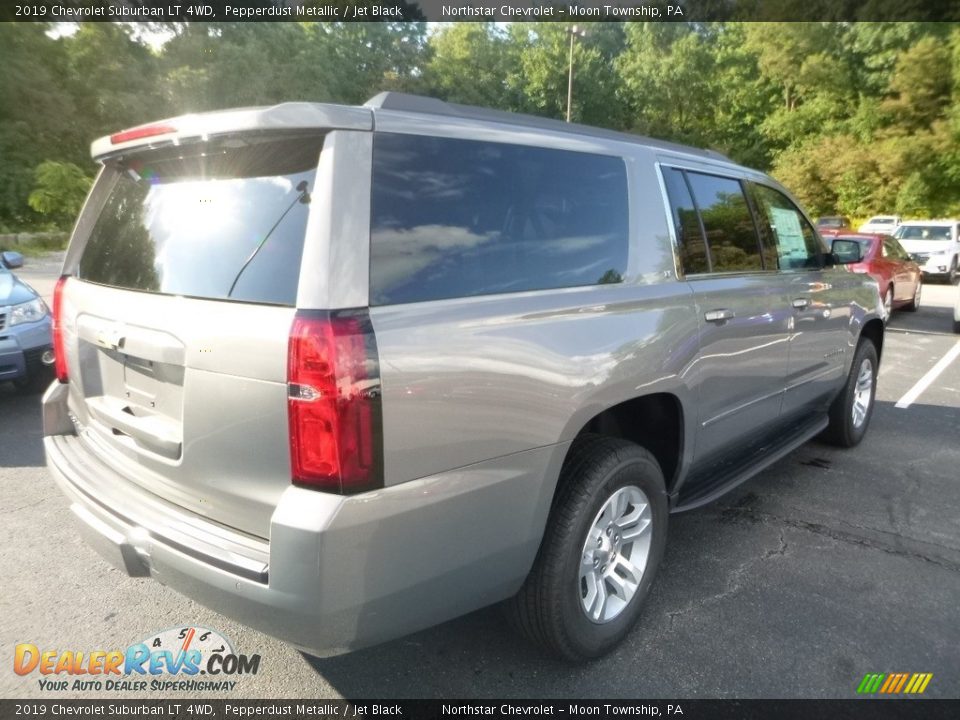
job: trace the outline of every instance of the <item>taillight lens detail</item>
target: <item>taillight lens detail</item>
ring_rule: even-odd
[[[163,124],[155,124],[137,127],[110,135],[111,144],[118,144],[139,139],[167,134],[176,132],[177,130],[174,126]]]
[[[57,380],[62,383],[68,383],[68,373],[67,362],[63,332],[63,311],[62,307],[64,287],[69,276],[61,276],[55,286],[53,296],[53,318],[52,329],[55,360],[54,364]]]
[[[365,309],[344,311],[298,311],[291,330],[288,352],[288,408],[292,479],[295,484],[333,492],[352,493],[382,487],[382,423],[378,358],[373,329]]]

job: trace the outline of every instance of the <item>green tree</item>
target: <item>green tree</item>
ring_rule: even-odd
[[[720,88],[714,81],[715,56],[711,47],[692,26],[681,23],[644,23],[631,23],[626,29],[626,49],[617,60],[617,69],[623,80],[623,96],[629,109],[631,129],[648,135],[701,145],[710,142]]]
[[[888,111],[896,117],[896,125],[905,132],[929,126],[941,115],[950,102],[953,79],[951,71],[951,54],[949,46],[936,38],[927,36],[899,55],[890,82],[891,98],[884,103]]]
[[[508,51],[513,59],[505,83],[515,104],[511,109],[547,117],[561,119],[565,117],[568,82],[570,43],[567,23],[543,22],[539,23],[514,23],[508,30]],[[617,73],[609,71],[617,50],[621,45],[622,26],[618,23],[592,23],[587,26],[587,36],[574,42],[573,63],[574,69],[572,115],[574,121],[606,127],[623,128],[623,113],[617,99],[620,82]]]
[[[36,184],[28,199],[29,206],[35,211],[65,226],[71,223],[79,213],[93,180],[78,166],[68,162],[60,162],[47,160],[38,165],[34,172]]]
[[[71,95],[76,108],[75,120],[87,141],[113,131],[162,117],[164,108],[158,88],[158,62],[151,50],[133,37],[133,29],[127,24],[107,22],[81,23],[75,34],[62,39],[67,62],[64,80],[67,92]]]
[[[66,158],[83,163],[88,140],[80,130],[82,123],[72,97],[62,83],[68,61],[61,42],[47,36],[48,26],[38,23],[0,23],[0,160],[0,227],[19,229],[39,219],[26,202],[34,185],[34,168],[45,158]]]
[[[424,70],[424,81],[428,92],[448,101],[494,108],[509,109],[511,105],[506,84],[506,77],[513,58],[507,41],[492,23],[464,23],[452,23],[436,32],[429,40],[430,56]]]

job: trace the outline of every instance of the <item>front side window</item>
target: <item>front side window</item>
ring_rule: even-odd
[[[823,249],[817,235],[795,204],[781,192],[764,185],[753,185],[753,191],[760,216],[759,221],[764,228],[763,234],[774,244],[779,269],[786,270],[820,268]]]
[[[625,162],[621,158],[519,145],[445,138],[382,133],[375,136],[372,180],[370,294],[372,306],[482,295],[622,282],[627,269],[629,208]]]
[[[902,247],[896,239],[890,236],[883,237],[883,255],[892,259],[899,260],[906,260],[911,259],[909,255]]]

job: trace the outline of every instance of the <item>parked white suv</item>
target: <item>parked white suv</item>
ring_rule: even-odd
[[[858,230],[861,234],[862,233],[892,234],[902,222],[901,216],[895,215],[878,215],[869,218],[867,222],[861,225]]]
[[[960,222],[956,219],[910,221],[898,227],[894,236],[921,267],[925,279],[930,276],[936,276],[944,279],[951,283],[956,283],[958,278],[958,258],[960,258]]]

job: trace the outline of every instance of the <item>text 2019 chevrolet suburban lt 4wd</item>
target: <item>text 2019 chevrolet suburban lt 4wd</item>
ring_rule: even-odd
[[[625,636],[637,618],[663,553],[669,513],[705,504],[822,432],[844,447],[858,444],[869,423],[884,335],[877,283],[840,266],[858,260],[858,246],[828,249],[787,192],[768,177],[710,152],[585,127],[386,93],[359,107],[297,103],[184,117],[119,133],[93,143],[92,155],[104,165],[75,229],[54,298],[57,380],[43,397],[46,462],[93,545],[130,575],[150,575],[206,605],[320,656],[384,641],[501,600],[530,637],[561,657],[600,656]]]

